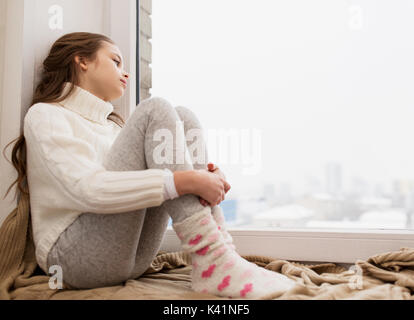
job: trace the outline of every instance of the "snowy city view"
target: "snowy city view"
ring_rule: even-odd
[[[340,166],[335,164],[328,164],[326,168],[325,180],[319,185],[316,183],[317,179],[312,180],[314,184],[301,194],[294,194],[288,183],[280,184],[265,184],[256,190],[248,189],[250,195],[236,196],[230,192],[228,197],[220,204],[225,216],[227,225],[233,229],[263,229],[286,228],[293,229],[297,228],[362,229],[414,229],[414,181],[397,180],[388,184],[370,186],[368,182],[361,179],[353,179],[350,191],[343,190],[343,186]]]
[[[221,205],[229,227],[237,229],[307,228],[384,229],[414,229],[414,149],[410,147],[414,136],[412,121],[414,114],[414,42],[410,41],[414,24],[412,17],[414,2],[383,0],[372,1],[324,0],[258,0],[253,2],[245,0],[207,1],[179,0],[158,0],[153,3],[152,16],[151,96],[163,97],[175,106],[185,106],[195,113],[203,127],[208,146],[208,160],[218,164],[232,187]]]

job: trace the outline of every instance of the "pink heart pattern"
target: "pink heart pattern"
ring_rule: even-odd
[[[234,257],[233,259],[223,265],[223,270],[225,270],[229,269],[234,266],[235,262],[235,261]]]
[[[251,276],[253,272],[252,269],[249,269],[245,271],[241,276],[241,278],[246,278]]]
[[[223,246],[221,248],[215,251],[214,252],[214,256],[217,257],[222,255],[227,249],[227,247]]]
[[[217,232],[209,236],[208,240],[211,242],[213,242],[217,240],[219,238],[220,234]]]
[[[201,255],[205,255],[209,249],[209,246],[208,245],[196,251],[196,254]]]
[[[204,225],[209,223],[211,218],[209,217],[205,217],[207,218],[202,219],[200,223],[200,225]]]
[[[245,296],[248,292],[252,291],[253,285],[252,283],[247,283],[249,284],[245,284],[244,288],[240,291],[240,295],[243,297],[245,297]]]
[[[229,274],[228,276],[224,277],[222,281],[218,286],[219,287],[217,287],[219,291],[221,291],[228,286],[229,286],[231,277]]]
[[[202,272],[202,278],[209,278],[212,274],[216,266],[216,264],[212,264],[214,265],[210,265],[208,269]]]
[[[202,238],[202,235],[201,234],[197,234],[197,236],[196,236],[192,239],[190,239],[189,244],[190,245],[195,245],[199,243]]]

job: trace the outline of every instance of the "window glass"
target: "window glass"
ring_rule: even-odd
[[[208,144],[210,160],[220,166],[232,187],[222,204],[228,226],[236,228],[348,228],[409,229],[414,227],[412,211],[414,206],[414,149],[411,144],[414,134],[414,40],[414,1],[368,0],[363,1],[297,0],[272,1],[218,0],[201,1],[187,0],[155,0],[152,12],[152,84],[151,95],[164,97],[176,106],[181,105],[192,109],[201,121]]]

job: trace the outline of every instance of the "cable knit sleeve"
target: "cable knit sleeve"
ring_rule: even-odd
[[[73,128],[65,120],[63,116],[53,116],[42,111],[41,116],[34,114],[25,117],[24,126],[24,132],[26,143],[30,145],[28,149],[28,157],[36,159],[36,171],[38,176],[45,176],[38,180],[43,180],[41,188],[56,188],[64,195],[63,200],[59,200],[59,206],[84,212],[99,213],[120,213],[160,205],[165,200],[164,193],[167,172],[161,169],[151,169],[136,171],[107,171],[98,160],[96,151],[92,144],[86,140],[78,137],[73,132]]]
[[[178,194],[177,192],[174,180],[174,175],[172,171],[170,169],[166,168],[163,170],[167,173],[164,179],[164,198],[167,199],[174,199],[180,196]]]

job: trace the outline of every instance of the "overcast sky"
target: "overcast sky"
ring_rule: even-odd
[[[199,117],[206,133],[210,130],[237,128],[241,138],[241,130],[260,130],[262,143],[260,172],[253,175],[242,174],[248,165],[222,164],[223,170],[235,190],[265,183],[280,183],[285,181],[301,185],[306,177],[324,178],[324,165],[328,162],[338,162],[342,166],[345,182],[356,175],[371,181],[387,181],[391,179],[414,179],[414,153],[413,149],[414,127],[414,39],[414,1],[368,0],[363,1],[299,0],[272,1],[268,0],[154,0],[152,13],[153,77],[152,95],[164,97],[174,105],[183,105],[192,109]]]

